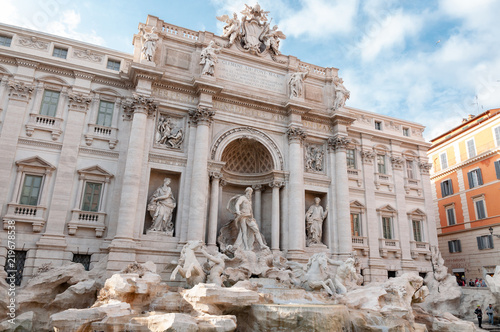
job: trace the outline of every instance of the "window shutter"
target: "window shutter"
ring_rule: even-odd
[[[468,172],[467,175],[469,184],[469,188],[473,188],[474,186],[472,175],[472,171],[470,172]]]
[[[482,173],[480,168],[475,171],[477,171],[478,185],[482,185],[483,184]]]
[[[444,182],[441,182],[441,187],[442,197],[445,197],[446,195],[445,191]]]
[[[460,252],[462,251],[461,246],[461,241],[460,240],[456,240],[457,244],[457,251]]]
[[[450,179],[451,180],[447,180],[449,185],[449,195],[453,194],[453,189],[452,180]]]
[[[450,253],[454,252],[453,249],[452,241],[448,241],[449,251]]]
[[[489,248],[492,248],[493,250],[494,246],[493,237],[492,235],[488,235],[489,244]]]
[[[482,238],[483,237],[477,237],[477,239],[478,249],[480,250],[484,249]]]
[[[500,179],[500,160],[498,161],[496,161],[494,162],[496,174],[497,179]]]

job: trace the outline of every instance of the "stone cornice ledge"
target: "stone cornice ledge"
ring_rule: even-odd
[[[130,79],[136,83],[139,79],[144,79],[152,81],[159,81],[164,73],[161,70],[134,62],[134,63],[131,64],[130,71]]]
[[[204,93],[212,95],[216,95],[220,93],[223,89],[223,86],[219,85],[216,84],[216,82],[200,79],[193,79],[192,84],[198,94]]]
[[[352,125],[356,119],[356,118],[349,114],[349,113],[341,111],[335,111],[331,117],[331,120],[334,125],[339,124],[343,125],[348,126]]]
[[[294,114],[303,115],[309,113],[312,109],[304,104],[296,102],[290,101],[288,101],[285,105],[286,112],[289,116],[289,114]]]

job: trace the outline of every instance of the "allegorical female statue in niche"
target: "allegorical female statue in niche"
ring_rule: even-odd
[[[322,234],[322,226],[323,222],[327,215],[328,209],[324,210],[322,206],[319,204],[321,200],[318,196],[315,199],[315,204],[310,206],[310,207],[306,213],[307,237],[307,245],[309,246],[313,244],[321,244]]]
[[[170,178],[165,178],[163,184],[155,190],[149,201],[147,209],[149,211],[153,221],[152,225],[148,230],[155,231],[165,232],[171,236],[173,233],[174,226],[172,222],[172,217],[173,211],[176,206],[176,202],[171,189],[168,185],[172,182]]]

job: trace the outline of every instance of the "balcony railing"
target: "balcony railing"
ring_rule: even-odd
[[[394,252],[397,259],[401,256],[401,251],[400,244],[399,240],[395,239],[379,239],[379,247],[380,253],[382,257],[387,257],[387,253],[390,252]]]
[[[83,211],[76,209],[72,211],[72,215],[71,219],[68,223],[68,233],[71,235],[75,235],[78,228],[89,228],[94,229],[96,233],[96,237],[102,237],[103,234],[106,227],[105,224],[106,213],[102,212],[95,212]]]
[[[357,236],[352,236],[352,245],[353,249],[357,249],[362,251],[362,253],[364,256],[368,255],[369,249],[368,245],[368,241],[367,237]]]
[[[118,141],[117,138],[117,134],[118,128],[109,127],[95,124],[88,124],[88,130],[85,136],[85,140],[87,145],[91,146],[94,139],[106,141],[110,144],[109,145],[110,149],[114,149]]]
[[[60,136],[62,132],[62,125],[63,119],[44,115],[31,113],[27,124],[26,125],[26,136],[32,136],[34,130],[41,130],[50,132],[53,140],[57,140]]]
[[[7,207],[7,212],[3,219],[4,229],[7,229],[8,224],[8,220],[14,220],[17,222],[27,223],[32,224],[33,232],[41,232],[46,221],[46,207],[42,206],[36,206],[26,205],[14,203],[9,203]]]
[[[420,255],[425,255],[425,258],[429,260],[431,258],[430,245],[428,242],[410,241],[411,254],[413,259],[415,259]]]

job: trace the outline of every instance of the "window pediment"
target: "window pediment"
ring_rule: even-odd
[[[51,164],[38,156],[33,156],[35,157],[32,157],[16,161],[16,165],[21,169],[26,169],[26,168],[42,170],[45,172],[48,171],[52,171],[56,169],[56,167]]]
[[[397,210],[394,208],[389,204],[387,204],[377,209],[377,212],[382,213],[394,215],[397,213]]]
[[[109,181],[114,175],[110,173],[99,165],[95,165],[93,166],[78,170],[81,179],[91,179],[109,182]]]

